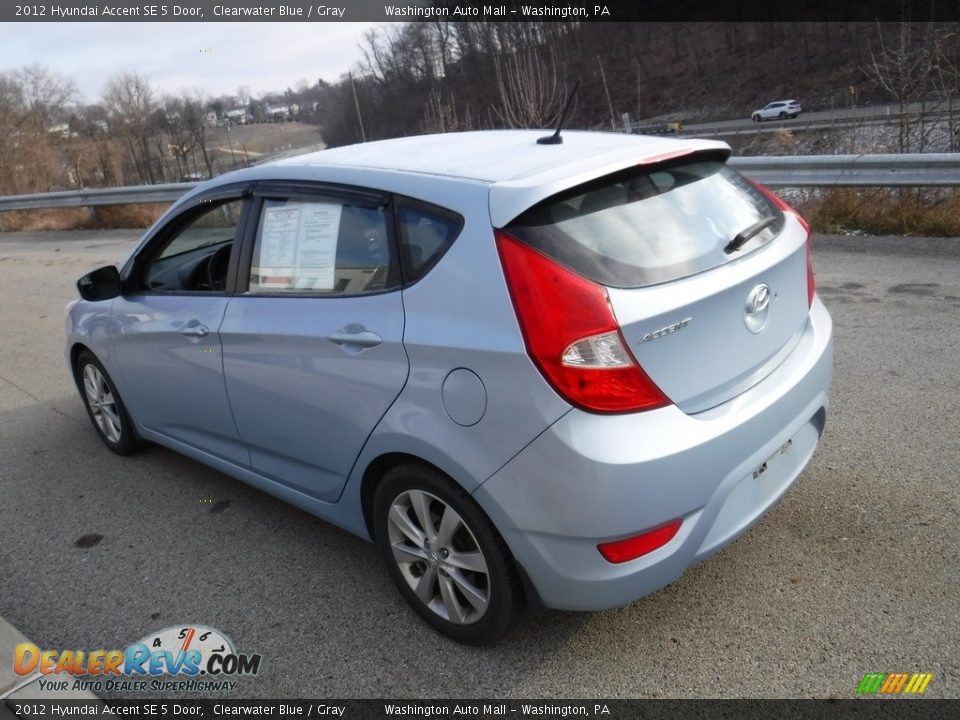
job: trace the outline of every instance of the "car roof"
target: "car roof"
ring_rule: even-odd
[[[490,219],[499,228],[540,200],[579,184],[638,164],[651,163],[699,151],[715,151],[729,157],[730,146],[719,141],[655,137],[622,133],[587,131],[563,131],[563,143],[550,145],[538,144],[537,139],[553,133],[542,130],[490,130],[405,137],[346,146],[288,158],[265,164],[259,168],[283,169],[362,168],[375,172],[442,176],[457,180],[490,183]]]
[[[549,130],[489,130],[404,137],[345,146],[279,160],[272,165],[293,166],[337,166],[360,167],[410,173],[424,173],[492,183],[522,179],[547,172],[562,173],[564,167],[576,166],[593,159],[594,164],[602,158],[623,154],[638,162],[650,157],[685,149],[705,142],[608,132],[564,131],[562,144],[550,145],[536,144],[539,138],[553,133]],[[724,143],[711,143],[719,148],[727,148]]]

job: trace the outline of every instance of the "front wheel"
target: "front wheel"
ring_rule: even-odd
[[[504,542],[490,521],[467,493],[439,471],[409,463],[389,470],[379,485],[374,500],[374,526],[376,542],[391,577],[410,606],[432,627],[455,640],[472,645],[491,644],[505,635],[517,624],[523,613],[523,591],[513,560]]]
[[[779,119],[781,120],[785,120],[787,117],[787,113],[783,112],[780,112],[779,115]]]
[[[82,351],[77,359],[76,374],[82,397],[90,419],[105,445],[112,451],[120,455],[130,454],[139,448],[141,443],[119,394],[107,372],[97,358],[88,351]]]

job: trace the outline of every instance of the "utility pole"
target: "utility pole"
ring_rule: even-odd
[[[356,87],[351,73],[347,73],[349,77],[354,99],[356,112],[360,129],[362,142],[366,142],[366,137],[360,109]]]
[[[230,132],[230,119],[225,119],[223,123],[227,138],[231,156],[231,163],[233,168],[236,168],[236,161],[233,144],[231,139]]]
[[[600,56],[597,56],[598,64],[600,69],[601,77],[609,109],[611,122],[611,128],[616,131],[617,127],[617,124],[610,94],[604,70]]]

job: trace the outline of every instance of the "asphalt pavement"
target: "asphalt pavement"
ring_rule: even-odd
[[[927,697],[960,696],[960,239],[817,237],[813,252],[819,291],[835,319],[836,368],[826,431],[816,457],[790,493],[745,537],[688,572],[679,582],[627,607],[596,614],[545,612],[531,615],[514,635],[493,648],[472,649],[448,641],[420,623],[394,590],[372,546],[290,506],[172,452],[155,447],[125,459],[105,450],[86,416],[63,359],[63,305],[75,295],[74,280],[86,270],[120,259],[137,232],[0,233],[0,615],[44,648],[118,649],[167,626],[201,623],[231,636],[239,652],[263,655],[261,675],[244,679],[232,697],[851,697],[866,672],[920,671],[933,673]]]

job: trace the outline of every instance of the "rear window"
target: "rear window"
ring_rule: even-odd
[[[408,282],[414,282],[424,276],[443,255],[459,234],[463,226],[463,218],[457,214],[447,210],[415,200],[403,198],[398,200],[397,216],[400,235],[405,277]]]
[[[718,159],[687,159],[667,165],[632,168],[577,187],[554,196],[530,208],[504,229],[509,233],[593,281],[613,287],[633,288],[670,281],[714,268],[763,246],[779,233],[784,223],[783,213],[742,176]],[[730,246],[740,233],[750,238]]]

